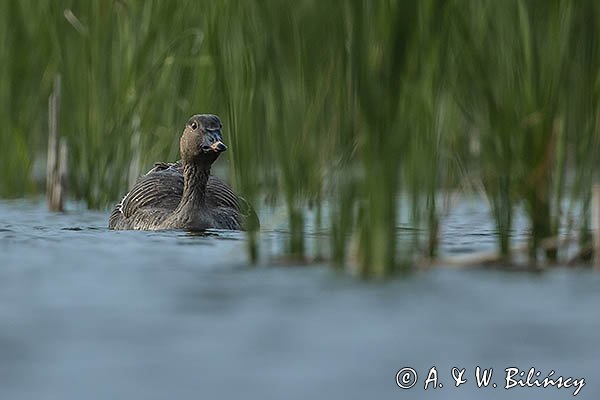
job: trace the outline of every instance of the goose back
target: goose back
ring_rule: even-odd
[[[166,163],[155,163],[153,168],[138,179],[133,187],[114,208],[109,218],[109,229],[159,229],[161,224],[173,213],[179,204],[183,194],[184,182],[182,162]],[[239,198],[225,182],[211,174],[208,180],[206,190],[206,203],[219,229],[242,229],[244,216],[244,211],[248,206],[244,199]]]

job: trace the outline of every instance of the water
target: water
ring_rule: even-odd
[[[586,383],[577,398],[599,398],[600,379],[598,375],[600,316],[600,276],[585,269],[559,269],[541,274],[513,273],[498,270],[438,268],[382,283],[364,283],[321,266],[249,266],[246,260],[243,234],[215,232],[207,236],[194,236],[179,232],[113,232],[105,229],[107,213],[73,211],[63,215],[47,213],[43,204],[21,200],[0,202],[0,389],[5,399],[195,399],[199,398],[298,399],[483,399],[569,399],[575,389],[503,389],[505,367],[537,368],[543,378],[553,369],[556,376],[584,378]],[[482,204],[464,202],[443,222],[442,253],[455,254],[494,249],[493,228]],[[410,390],[400,390],[394,382],[397,370],[411,366],[419,373],[419,383]],[[499,388],[475,389],[474,367],[494,368],[493,380]],[[435,365],[444,388],[423,390],[425,375]],[[465,368],[468,382],[456,389],[449,373],[453,366]],[[267,231],[262,234],[274,241],[282,233]]]

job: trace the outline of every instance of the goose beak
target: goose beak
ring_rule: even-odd
[[[224,151],[227,150],[227,146],[219,140],[211,145],[210,148],[212,150],[215,152],[219,153]]]
[[[204,144],[202,147],[204,153],[220,153],[227,150],[227,146],[223,142],[223,140],[220,131],[211,131],[206,133],[204,140]]]

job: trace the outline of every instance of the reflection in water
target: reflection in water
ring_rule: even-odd
[[[208,230],[205,230],[207,231],[188,231],[185,233],[189,236],[209,237],[219,237],[219,233]]]
[[[474,389],[473,369],[477,366],[492,368],[499,374],[505,367],[536,368],[545,376],[553,369],[559,375],[588,378],[578,398],[598,398],[600,388],[595,372],[600,353],[597,333],[600,329],[600,277],[586,270],[560,270],[536,275],[480,270],[463,271],[438,269],[382,283],[364,283],[325,268],[248,267],[242,232],[116,232],[105,229],[107,214],[85,211],[56,215],[46,213],[44,205],[15,201],[0,203],[0,383],[4,399],[77,398],[96,399],[210,398],[363,399],[367,398],[496,399],[563,399],[571,397],[571,391],[553,389]],[[465,202],[442,225],[441,249],[444,254],[458,254],[494,248],[493,227],[482,204]],[[400,391],[393,380],[397,371],[408,365],[420,373],[420,384],[408,391]],[[435,364],[445,388],[422,391],[423,374]],[[469,383],[454,389],[450,375],[452,366],[467,368]],[[275,248],[286,232],[273,230],[260,233],[266,247]]]

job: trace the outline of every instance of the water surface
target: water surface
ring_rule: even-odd
[[[573,389],[503,389],[503,369],[514,366],[525,370],[535,366],[543,378],[553,369],[559,375],[586,378],[586,385],[576,398],[593,399],[600,395],[598,364],[600,357],[600,276],[583,268],[558,269],[538,274],[504,272],[500,270],[439,268],[382,283],[365,283],[322,266],[249,266],[242,233],[214,232],[204,236],[175,232],[112,232],[105,228],[108,213],[74,210],[65,214],[48,214],[43,204],[21,200],[0,202],[0,389],[5,399],[170,399],[227,398],[272,399],[429,399],[572,399]],[[444,222],[441,241],[443,255],[494,249],[493,227],[483,206],[464,201]],[[400,390],[395,383],[395,372],[410,365],[419,373],[420,382],[410,390]],[[493,368],[498,388],[475,389],[474,367]],[[423,379],[431,366],[436,366],[443,389],[423,391]],[[454,366],[466,368],[467,383],[454,389],[449,370]],[[275,246],[282,232],[267,227],[261,236]]]

